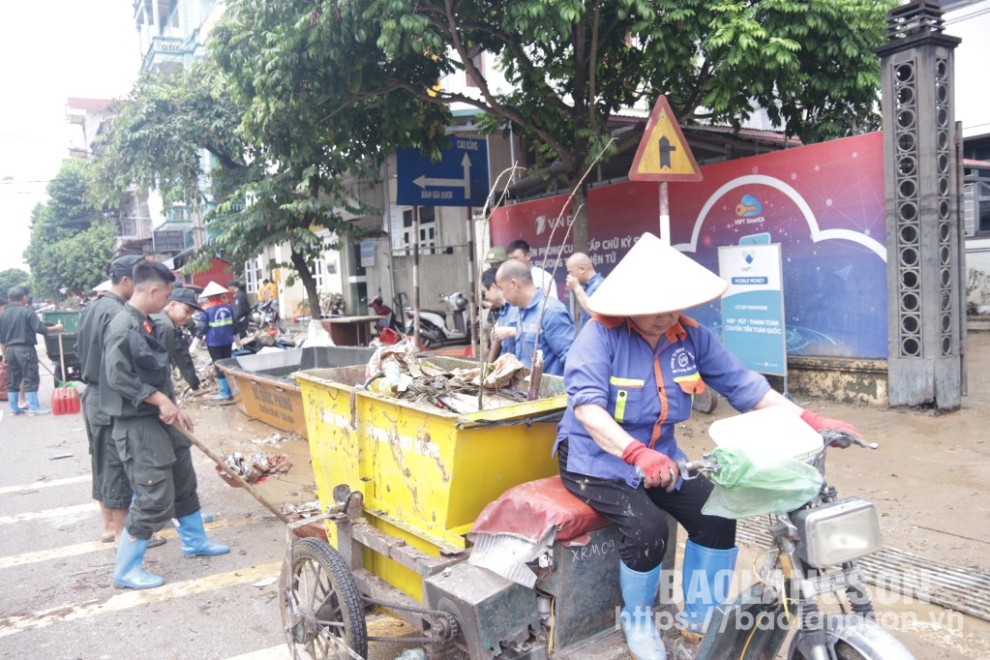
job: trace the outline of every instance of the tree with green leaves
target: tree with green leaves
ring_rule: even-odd
[[[255,57],[265,64],[254,69],[252,83],[259,92],[250,114],[260,124],[273,114],[271,87],[292,91],[280,102],[317,108],[316,113],[333,121],[374,98],[407,96],[429,104],[463,103],[482,111],[489,131],[503,130],[511,122],[515,134],[524,137],[536,155],[536,174],[553,163],[567,187],[573,187],[599,152],[614,153],[637,142],[640,135],[629,135],[609,147],[609,118],[639,102],[651,107],[659,94],[665,94],[680,122],[739,125],[760,107],[787,133],[810,143],[875,127],[879,66],[873,49],[883,43],[886,12],[897,0],[498,0],[462,2],[451,0],[314,0],[304,3],[272,3],[261,0],[232,0],[229,10],[238,16],[239,41],[256,44]],[[472,78],[479,94],[437,88],[439,77],[459,72]],[[500,90],[492,71],[481,71],[473,58],[481,50],[495,55],[508,86]],[[579,247],[587,241],[584,222],[575,224],[575,241]],[[246,57],[243,49],[226,54],[235,63]],[[383,112],[372,121],[390,122],[396,118]]]
[[[362,125],[363,133],[348,130],[338,121],[328,121],[314,100],[299,99],[297,91],[270,85],[262,89],[255,84],[265,64],[255,43],[237,41],[236,14],[230,14],[227,26],[217,28],[214,56],[187,71],[144,76],[113,121],[100,150],[99,173],[107,196],[133,183],[160,188],[165,201],[201,205],[205,192],[199,184],[209,176],[212,207],[205,216],[208,239],[199,254],[199,265],[217,253],[236,263],[254,258],[265,245],[288,244],[289,263],[269,265],[290,267],[304,283],[312,315],[319,317],[320,309],[313,267],[326,250],[339,249],[341,236],[352,228],[344,220],[344,213],[359,214],[372,211],[355,200],[342,177],[376,175],[376,162],[389,142],[380,138],[389,130]],[[435,130],[443,136],[444,109],[433,111]],[[205,168],[199,151],[206,149],[217,163],[211,169]],[[326,238],[312,232],[315,227],[329,229]],[[316,75],[303,67],[299,75]],[[416,105],[416,100],[407,100],[404,107]]]
[[[115,114],[106,132],[97,140],[95,173],[100,192],[113,204],[119,204],[123,193],[132,187],[157,188],[166,204],[198,201],[202,195],[201,182],[206,174],[217,174],[215,185],[222,187],[226,184],[225,174],[239,173],[248,166],[251,155],[249,147],[236,133],[242,110],[226,97],[224,77],[208,66],[196,66],[190,70],[171,73],[150,73],[142,76],[127,99],[114,105]],[[208,151],[216,166],[203,164],[202,150]]]
[[[326,57],[328,35],[303,4],[253,1],[229,3],[224,19],[211,35],[211,56],[228,77],[233,98],[245,108],[238,133],[257,150],[257,158],[266,164],[266,176],[248,187],[252,203],[245,207],[240,222],[214,221],[210,226],[219,229],[222,242],[254,242],[271,236],[290,243],[290,263],[307,290],[312,313],[318,317],[320,310],[311,265],[329,247],[338,248],[341,235],[356,231],[344,216],[382,212],[360,203],[349,181],[377,180],[381,160],[398,146],[412,146],[433,152],[446,143],[445,128],[451,119],[447,107],[405,95],[373,95],[332,112],[326,101],[327,85],[339,79],[339,73],[352,67],[352,62],[333,62]],[[292,64],[275,69],[272,60],[288,54]],[[310,229],[315,226],[329,230],[329,239],[318,238]],[[375,76],[376,67],[366,63],[361,74]]]
[[[14,286],[23,286],[27,285],[30,277],[29,273],[23,270],[15,268],[10,268],[0,271],[0,296],[5,298],[9,289]]]
[[[117,233],[112,214],[105,214],[102,208],[92,202],[92,183],[89,160],[71,159],[65,162],[47,187],[48,201],[35,207],[32,212],[30,241],[25,253],[25,259],[31,268],[31,285],[33,295],[57,298],[67,291],[87,291],[105,278],[105,270],[113,250],[113,236]]]

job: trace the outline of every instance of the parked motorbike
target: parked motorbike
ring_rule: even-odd
[[[447,312],[440,310],[420,309],[420,344],[426,349],[448,343],[463,341],[470,341],[471,337],[469,319],[469,302],[462,292],[456,291],[448,294],[440,294],[439,299],[450,309],[453,327],[448,326]],[[406,321],[405,334],[412,336],[415,325],[414,311],[407,307],[405,311]]]
[[[253,306],[248,318],[248,324],[244,336],[238,339],[238,348],[235,354],[254,354],[267,347],[282,348],[282,349],[294,347],[294,342],[285,335],[286,329],[279,314],[279,306],[276,300],[270,301],[259,301]]]
[[[245,336],[237,340],[236,349],[232,354],[236,355],[255,354],[265,348],[276,348],[281,349],[294,348],[295,344],[290,337],[281,335],[273,324],[265,328],[258,328],[251,323]]]
[[[277,299],[269,301],[258,301],[252,308],[249,318],[249,323],[248,332],[250,333],[257,329],[266,330],[270,327],[274,327],[278,333],[284,333],[286,330],[279,313],[279,307]]]
[[[785,657],[789,660],[910,660],[914,656],[878,623],[858,560],[882,548],[878,517],[872,503],[856,497],[839,499],[835,487],[824,482],[826,454],[829,446],[878,448],[853,436],[835,431],[823,431],[824,446],[812,462],[824,479],[817,497],[788,514],[770,514],[768,529],[773,543],[758,574],[759,581],[742,592],[733,602],[717,607],[695,655],[675,655],[675,659],[775,658],[791,629],[795,631]],[[679,463],[682,478],[691,480],[701,474],[716,474],[724,468],[708,453],[699,461]],[[839,603],[840,612],[822,610],[824,602]]]

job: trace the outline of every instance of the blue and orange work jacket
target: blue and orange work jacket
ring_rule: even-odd
[[[569,353],[564,375],[568,396],[568,407],[559,426],[554,451],[562,440],[568,440],[567,471],[600,478],[624,480],[631,488],[638,488],[642,480],[634,468],[601,448],[574,415],[574,407],[586,404],[596,404],[605,409],[625,431],[638,440],[675,460],[685,457],[674,437],[675,425],[690,417],[693,395],[702,393],[707,384],[726,397],[733,407],[741,411],[750,410],[771,388],[763,376],[750,370],[733,354],[724,348],[714,335],[695,321],[683,315],[660,339],[655,351],[627,319],[606,319],[595,317],[581,330]]]
[[[234,311],[231,305],[224,303],[220,303],[205,308],[200,315],[202,322],[198,325],[197,336],[201,339],[205,339],[206,346],[230,346],[234,339]]]

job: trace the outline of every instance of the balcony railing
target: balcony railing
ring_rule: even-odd
[[[142,70],[146,71],[163,68],[167,69],[174,68],[183,64],[187,50],[184,39],[177,37],[155,36],[144,58]]]

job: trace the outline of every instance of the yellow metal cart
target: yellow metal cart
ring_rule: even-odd
[[[365,366],[301,371],[295,375],[300,385],[318,495],[324,510],[329,546],[318,539],[294,539],[292,532],[281,582],[283,624],[296,657],[366,656],[368,640],[363,608],[377,604],[424,630],[423,642],[438,643],[455,640],[459,635],[458,612],[425,604],[426,581],[465,560],[468,546],[466,536],[482,509],[511,487],[558,473],[551,451],[558,421],[567,403],[562,378],[544,376],[539,398],[466,414],[374,394],[364,388]],[[429,360],[442,368],[469,367],[478,363],[436,355]]]

